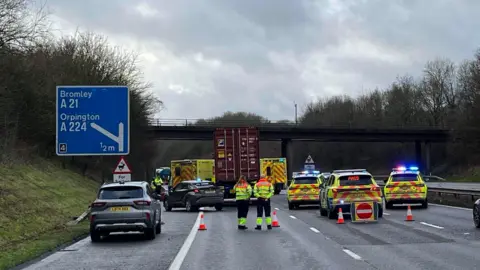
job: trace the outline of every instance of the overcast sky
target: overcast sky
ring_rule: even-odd
[[[438,57],[447,57],[455,61],[471,58],[476,48],[480,46],[480,1],[475,0],[261,0],[83,0],[48,0],[49,9],[53,14],[54,26],[64,34],[70,34],[78,28],[107,35],[112,43],[138,52],[146,79],[154,84],[153,91],[167,106],[159,115],[163,118],[190,118],[195,119],[219,115],[228,110],[253,112],[274,120],[294,118],[294,101],[302,107],[311,100],[339,94],[357,94],[369,89],[386,87],[400,74],[419,75],[426,61]]]

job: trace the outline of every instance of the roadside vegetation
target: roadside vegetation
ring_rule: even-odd
[[[356,97],[344,96],[336,96],[312,102],[306,105],[298,122],[299,126],[318,127],[387,128],[411,128],[424,129],[435,128],[450,129],[454,131],[456,142],[447,144],[441,143],[431,144],[431,173],[457,181],[480,181],[478,169],[480,157],[480,49],[471,59],[456,63],[444,58],[435,59],[425,64],[423,74],[417,77],[407,75],[398,77],[390,86],[384,89],[373,89],[370,93]],[[376,174],[385,174],[398,163],[415,163],[415,145],[411,143],[361,143],[357,142],[317,143],[294,142],[291,148],[294,152],[293,159],[287,160],[297,168],[302,168],[305,159],[310,153],[317,165],[323,170],[351,167],[367,168]],[[213,142],[162,142],[159,148],[158,165],[168,165],[171,159],[196,158],[211,158],[213,154]],[[203,119],[192,124],[203,125],[207,122],[222,125],[233,123],[255,125],[280,122],[249,113],[226,113],[225,115],[210,119]],[[273,157],[281,155],[280,143],[272,142],[261,142],[261,157]],[[281,123],[295,123],[284,119]]]
[[[117,158],[79,157],[61,159],[55,156],[55,102],[57,85],[128,85],[131,91],[131,152],[127,159],[133,171],[133,178],[146,179],[151,169],[155,143],[147,139],[145,131],[150,115],[161,108],[162,103],[149,92],[150,85],[144,81],[138,68],[135,54],[110,46],[105,37],[89,32],[78,32],[73,35],[56,38],[49,27],[50,23],[48,14],[32,0],[0,0],[0,269],[4,269],[33,258],[88,232],[87,223],[82,223],[76,226],[65,226],[68,221],[84,212],[93,199],[102,180],[109,178]]]

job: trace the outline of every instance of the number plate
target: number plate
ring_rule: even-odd
[[[115,212],[122,211],[130,211],[130,207],[126,206],[122,207],[113,207],[112,206],[111,211],[117,211]]]
[[[205,191],[205,193],[211,193],[209,194],[214,193],[215,193],[215,191]]]

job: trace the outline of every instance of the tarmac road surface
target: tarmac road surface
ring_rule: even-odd
[[[247,231],[238,231],[235,208],[228,207],[221,211],[204,211],[206,231],[198,231],[199,219],[197,213],[175,212],[164,212],[165,223],[162,234],[152,241],[135,238],[131,235],[114,237],[104,243],[92,244],[88,238],[66,249],[70,251],[59,252],[26,269],[167,269],[171,270],[228,269],[256,270],[261,269],[378,269],[436,269],[480,269],[480,260],[478,256],[480,231],[473,226],[471,209],[441,206],[430,204],[429,209],[413,209],[414,222],[405,222],[406,211],[404,207],[386,210],[384,218],[375,223],[361,224],[352,224],[346,214],[346,224],[336,224],[336,220],[330,220],[319,215],[318,208],[312,207],[303,207],[297,210],[288,210],[285,195],[276,195],[272,200],[272,207],[277,210],[277,216],[281,227],[269,231],[265,230],[259,231],[254,230],[256,213],[254,205],[250,208]]]
[[[74,244],[50,256],[23,269],[30,270],[81,270],[129,270],[154,269],[156,270],[167,269],[183,244],[197,217],[197,213],[188,213],[180,209],[178,211],[166,212],[162,211],[162,218],[165,223],[162,227],[162,233],[158,235],[155,240],[145,240],[142,235],[132,233],[111,235],[102,242],[98,243],[92,243],[89,237]]]

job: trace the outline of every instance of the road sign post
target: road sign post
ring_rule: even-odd
[[[304,169],[307,170],[315,170],[315,165],[313,160],[311,156],[312,155],[308,155],[308,156],[304,163]]]
[[[92,156],[115,155],[129,155],[130,142],[130,107],[129,88],[126,86],[57,86],[56,92],[56,152],[58,156]]]
[[[123,157],[121,157],[114,171],[113,172],[113,181],[116,182],[124,182],[131,181],[131,172],[130,168],[127,163]]]
[[[351,218],[352,222],[368,222],[377,221],[378,219],[379,204],[375,202],[371,201],[367,202],[355,202],[351,204]]]

